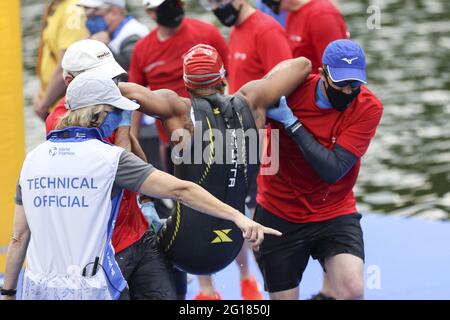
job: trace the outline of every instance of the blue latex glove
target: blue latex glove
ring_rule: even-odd
[[[127,126],[131,126],[131,119],[132,111],[125,110],[123,111],[122,112],[122,118],[118,126],[119,127]]]
[[[140,207],[140,208],[148,222],[150,226],[151,225],[153,224],[156,230],[156,232],[160,232],[159,231],[162,226],[162,222],[155,208],[154,202],[150,201],[139,205],[141,206]]]
[[[268,109],[267,112],[267,117],[276,121],[281,122],[284,126],[286,128],[298,121],[298,120],[294,115],[292,111],[287,104],[285,96],[282,96],[279,101],[279,103],[278,107],[273,107]]]
[[[245,216],[251,219],[251,213],[249,208],[246,204],[245,206]]]

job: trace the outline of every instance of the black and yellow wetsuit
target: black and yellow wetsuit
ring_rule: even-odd
[[[191,100],[195,122],[193,142],[189,153],[191,159],[175,166],[175,176],[181,179],[191,181],[200,185],[216,197],[243,213],[245,212],[245,200],[248,184],[248,177],[250,170],[257,170],[257,161],[253,161],[249,156],[249,152],[255,153],[253,149],[249,148],[250,140],[253,148],[255,143],[258,144],[258,136],[254,119],[244,98],[237,96],[226,96],[215,94]],[[167,221],[160,234],[160,243],[163,249],[177,267],[192,274],[209,274],[214,273],[224,268],[235,259],[243,244],[242,231],[232,222],[200,213],[178,202],[175,212]],[[184,161],[190,157],[183,157]]]

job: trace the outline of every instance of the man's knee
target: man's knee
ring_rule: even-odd
[[[356,276],[351,277],[344,277],[338,281],[334,289],[335,293],[337,299],[346,300],[359,300],[364,298],[364,289],[363,278]]]
[[[299,296],[299,289],[300,288],[296,287],[291,289],[281,291],[273,292],[271,292],[269,293],[271,301],[272,300],[298,300]]]

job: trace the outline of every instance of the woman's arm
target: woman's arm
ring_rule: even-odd
[[[250,241],[256,251],[264,238],[264,234],[269,234],[278,236],[282,235],[279,231],[265,227],[247,217],[235,209],[219,200],[197,184],[179,179],[161,171],[157,170],[150,174],[141,186],[139,192],[151,196],[161,198],[170,198],[182,203],[196,210],[215,217],[232,221],[242,230],[244,238]]]
[[[3,289],[16,289],[20,271],[24,262],[27,249],[30,237],[30,232],[26,218],[24,209],[22,205],[15,205],[15,213],[13,230],[13,234],[8,249],[6,261],[6,268]],[[15,296],[4,296],[3,300],[15,299]]]

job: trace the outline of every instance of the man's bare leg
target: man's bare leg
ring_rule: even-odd
[[[271,301],[272,300],[298,300],[299,298],[299,287],[296,287],[294,288],[282,291],[274,292],[269,293]]]
[[[350,254],[339,254],[325,260],[325,264],[330,284],[336,299],[342,299],[353,300],[364,299],[364,279],[363,274],[364,264],[362,259]]]

